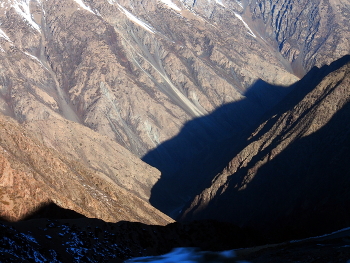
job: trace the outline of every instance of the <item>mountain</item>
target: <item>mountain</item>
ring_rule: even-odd
[[[285,239],[315,235],[349,226],[350,220],[348,213],[350,198],[348,191],[350,184],[350,168],[348,163],[350,130],[348,122],[350,115],[350,57],[347,56],[327,66],[312,69],[296,86],[292,92],[269,113],[270,118],[263,122],[246,140],[246,146],[230,161],[225,169],[216,176],[211,185],[195,198],[182,215],[182,220],[205,219],[214,219],[231,222],[240,226],[251,227],[270,234],[272,239]]]
[[[140,172],[145,166],[137,166],[138,161],[120,145],[140,157],[161,143],[174,136],[188,120],[208,113],[224,103],[243,98],[242,92],[260,77],[275,83],[288,84],[298,80],[276,58],[256,43],[252,47],[241,44],[253,37],[241,32],[245,27],[241,20],[234,18],[235,31],[226,29],[227,24],[221,25],[219,30],[208,20],[190,10],[179,2],[181,11],[160,1],[151,1],[144,3],[137,1],[58,1],[6,0],[0,4],[0,60],[0,112],[20,122],[46,146],[78,161],[90,169],[146,201],[150,199],[151,189],[161,176],[158,171],[146,168],[147,172]],[[261,68],[256,70],[252,63],[246,66],[242,56],[242,52],[256,55],[255,62],[266,65],[273,74],[268,74]],[[239,43],[234,37],[226,37],[233,32],[240,37]],[[235,56],[231,54],[233,44],[237,45]],[[157,167],[154,163],[158,159],[153,159],[148,162]],[[169,153],[171,163],[175,158]],[[127,157],[120,161],[121,154]],[[260,49],[265,50],[261,55]],[[204,30],[208,26],[212,29]]]
[[[244,91],[260,78],[272,84],[288,85],[296,81],[291,64],[298,60],[297,53],[311,53],[312,59],[306,54],[301,71],[309,70],[313,66],[327,63],[347,54],[346,6],[343,2],[328,3],[309,1],[291,4],[286,1],[277,5],[271,1],[251,3],[238,2],[192,1],[173,2],[151,1],[147,3],[136,1],[35,1],[4,1],[1,9],[2,51],[4,76],[2,110],[22,121],[29,121],[33,119],[46,119],[57,114],[83,124],[117,141],[137,155],[141,156],[160,143],[172,137],[184,123],[193,117],[204,115],[222,104],[241,99]],[[289,28],[290,21],[300,9],[306,10],[299,19],[300,23],[305,23],[316,16],[315,25],[300,25],[296,28]],[[32,111],[26,110],[27,103],[36,104]],[[319,52],[327,48],[327,57]],[[19,84],[27,79],[25,87]],[[336,31],[339,39],[333,39]],[[296,41],[291,35],[300,37]],[[271,11],[274,18],[268,17]],[[282,24],[281,20],[286,21],[287,25]],[[10,97],[16,94],[16,100]],[[321,12],[328,14],[321,17]],[[257,25],[266,29],[258,29]],[[294,43],[290,49],[286,47]],[[331,44],[333,49],[328,49]]]
[[[214,148],[217,142],[231,137],[233,133],[251,126],[259,117],[287,94],[289,90],[283,89],[294,83],[314,66],[322,66],[348,53],[349,40],[348,31],[348,3],[344,1],[301,1],[294,3],[287,1],[213,1],[205,0],[189,1],[83,0],[44,1],[28,0],[4,0],[0,6],[0,75],[0,111],[26,126],[45,145],[80,161],[89,168],[109,178],[121,187],[127,189],[146,201],[151,199],[152,204],[170,214],[174,209],[176,214],[184,202],[174,201],[171,208],[164,208],[161,203],[164,198],[152,194],[151,190],[158,180],[159,173],[144,175],[142,179],[132,178],[123,172],[123,164],[115,166],[117,143],[159,170],[168,186],[173,181],[166,179],[187,175],[189,165],[203,159],[203,148]],[[233,108],[215,114],[215,118],[205,121],[203,129],[191,128],[180,144],[175,145],[165,143],[178,134],[188,121],[209,115],[222,106],[232,103],[240,103],[243,99],[246,105],[237,110]],[[185,192],[179,199],[187,201],[203,188],[195,192]],[[264,89],[259,86],[266,83],[281,89]],[[85,146],[86,136],[99,138]],[[249,96],[249,91],[254,86],[257,91],[254,96]],[[230,114],[235,114],[237,121],[227,121]],[[205,181],[212,181],[212,171]],[[173,199],[173,192],[163,200]]]
[[[111,222],[115,222],[123,220],[144,222],[150,224],[159,224],[163,225],[173,221],[154,208],[148,203],[117,184],[103,174],[95,172],[77,161],[68,157],[61,153],[45,146],[21,125],[11,118],[0,115],[0,190],[1,218],[8,220],[19,220],[25,218],[44,205],[53,203],[64,208],[71,209],[88,217],[99,218]],[[153,169],[149,167],[140,160],[125,153],[125,156],[119,156],[119,161],[125,165],[124,174],[130,169],[129,176],[140,177],[148,171],[153,172]]]
[[[175,246],[197,246],[204,250],[219,250],[250,246],[321,234],[349,226],[349,169],[347,163],[349,152],[349,91],[350,3],[345,0],[255,0],[152,0],[2,0],[0,6],[0,218],[5,221],[25,221],[0,223],[0,256],[8,261],[28,260],[58,262],[63,261],[118,262],[131,257],[167,253]],[[243,251],[236,260],[270,259],[266,255],[280,249],[315,253],[324,240],[317,239],[317,244],[310,242],[254,248]],[[347,256],[343,251],[348,245],[346,240],[339,241],[338,235],[331,246],[332,253],[322,252],[322,258],[342,252],[341,261]],[[216,219],[222,222],[210,221],[174,223],[170,217],[183,221],[199,219]]]
[[[254,35],[257,41],[265,43],[269,47],[269,51],[278,54],[286,67],[291,68],[294,74],[301,77],[315,66],[320,67],[325,64],[329,64],[349,52],[348,47],[349,36],[347,32],[349,28],[348,17],[349,3],[346,1],[327,1],[303,0],[298,2],[287,0],[263,0],[221,1],[191,0],[189,1],[182,1],[197,12],[216,21],[221,18],[218,14],[222,8],[234,10],[236,17],[244,21],[248,34]]]
[[[220,11],[230,19],[223,24],[219,24],[193,12],[181,3],[174,9],[160,1],[150,1],[146,3],[135,1],[75,1],[71,0],[59,1],[19,1],[6,0],[0,8],[3,83],[2,88],[2,112],[15,118],[21,122],[62,118],[82,124],[114,140],[137,155],[142,156],[148,151],[176,134],[186,121],[192,118],[205,115],[224,103],[238,100],[243,97],[242,93],[255,81],[260,78],[271,83],[287,85],[298,80],[266,46],[254,40],[246,31],[244,24],[230,9]],[[246,63],[247,59],[255,62]],[[261,65],[258,69],[255,64]]]

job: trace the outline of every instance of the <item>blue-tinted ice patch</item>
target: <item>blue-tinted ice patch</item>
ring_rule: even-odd
[[[235,251],[231,250],[220,252],[212,252],[200,251],[195,248],[175,248],[169,253],[164,255],[151,257],[142,257],[131,259],[126,261],[126,263],[148,262],[161,263],[189,263],[208,262],[203,260],[206,260],[206,255],[210,254],[210,255],[215,257],[214,261],[208,261],[211,262],[221,262],[222,260],[233,259],[236,255]]]

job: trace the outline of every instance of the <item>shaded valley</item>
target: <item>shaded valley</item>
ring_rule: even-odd
[[[325,230],[329,232],[345,227],[349,225],[348,211],[350,202],[348,192],[350,186],[348,157],[349,153],[349,128],[348,121],[350,117],[349,90],[349,56],[329,66],[335,71],[321,70],[311,71],[313,82],[317,77],[317,73],[328,73],[319,81],[314,82],[315,88],[306,93],[301,86],[297,87],[274,109],[272,117],[268,118],[252,135],[247,142],[247,146],[238,153],[224,170],[216,176],[211,186],[198,195],[181,218],[186,220],[209,218],[232,222],[241,226],[246,226],[265,231],[272,237],[280,240],[322,234]],[[305,83],[310,86],[310,81]]]

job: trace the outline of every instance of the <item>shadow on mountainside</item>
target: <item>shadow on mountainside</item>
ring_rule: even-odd
[[[295,105],[308,93],[317,86],[326,75],[342,66],[349,61],[349,55],[321,69],[313,68],[303,79],[289,87],[273,86],[261,80],[257,81],[245,94],[245,99],[222,106],[207,116],[188,121],[177,136],[163,143],[145,155],[142,160],[160,170],[162,175],[151,191],[150,201],[153,206],[176,220],[185,205],[206,188],[210,186],[213,178],[226,167],[230,160],[248,144],[247,140],[253,131],[263,122],[280,111],[290,109]],[[296,97],[278,109],[272,108],[282,100],[293,89],[300,89]]]
[[[228,185],[225,192],[216,199],[212,200],[205,210],[203,218],[213,218],[230,222],[238,225],[250,227],[266,232],[274,242],[289,239],[304,238],[338,230],[350,226],[350,167],[349,163],[350,149],[350,102],[338,111],[326,125],[311,135],[297,139],[272,160],[259,168],[253,180],[249,182],[244,190],[239,191],[234,186],[241,183],[248,170],[253,168],[257,161],[264,159],[278,144],[278,139],[254,157],[247,167],[242,168],[229,178]]]
[[[63,208],[59,206],[52,202],[48,203],[45,203],[41,204],[38,208],[30,212],[21,219],[20,221],[26,221],[28,220],[44,218],[49,219],[71,219],[86,218],[85,216],[72,210]],[[0,216],[0,221],[7,222],[13,222],[14,220],[5,216]]]
[[[316,110],[322,102],[340,83],[339,81],[334,87],[327,89],[314,105],[302,114],[294,124],[277,136],[256,155],[252,159],[245,167],[238,167],[237,171],[229,177],[225,186],[225,191],[211,200],[203,210],[191,210],[185,216],[185,220],[214,218],[218,220],[227,221],[242,226],[251,227],[271,237],[271,242],[278,242],[288,239],[303,238],[326,233],[350,226],[350,167],[349,163],[350,149],[350,102],[348,102],[332,116],[328,123],[312,134],[304,137],[304,132],[308,130],[312,120],[322,114]],[[237,190],[243,185],[248,172],[256,167],[257,163],[269,157],[272,151],[278,147],[282,139],[290,133],[298,134],[295,140],[291,143],[279,154],[258,169],[252,181],[247,184],[245,190]],[[282,106],[276,110],[276,114],[291,110],[303,95],[302,86],[298,86]],[[262,130],[251,139],[251,143],[270,130],[276,122],[272,118],[266,124]],[[329,66],[333,71],[350,61],[348,56]]]
[[[171,139],[163,143],[156,148],[145,155],[142,160],[160,170],[162,174],[160,179],[152,188],[150,201],[152,205],[161,211],[175,219],[184,205],[205,188],[209,186],[211,181],[215,175],[223,169],[232,157],[232,149],[224,146],[229,142],[235,141],[238,145],[242,143],[249,133],[241,134],[244,131],[254,126],[271,104],[276,104],[290,89],[270,85],[260,80],[245,94],[245,99],[222,106],[207,116],[197,118],[186,123],[178,135]]]

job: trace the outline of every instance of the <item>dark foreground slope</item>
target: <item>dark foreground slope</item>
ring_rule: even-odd
[[[166,226],[146,225],[147,224],[122,221],[117,223],[107,223],[101,220],[84,218],[82,215],[80,219],[54,219],[40,218],[14,223],[0,222],[0,262],[121,262],[132,257],[158,255],[167,253],[176,247],[197,247],[203,250],[224,250],[255,245],[258,239],[256,235],[231,224],[211,221],[184,223],[173,223]],[[65,215],[72,211],[59,211]]]
[[[113,223],[106,223],[101,220],[84,218],[81,214],[79,219],[35,219],[14,223],[0,222],[0,262],[122,262],[129,258],[155,256],[171,252],[170,254],[151,258],[135,259],[129,262],[213,262],[217,263],[234,262],[315,262],[323,263],[334,262],[343,263],[350,259],[349,241],[350,229],[345,229],[329,235],[301,240],[290,241],[278,244],[255,246],[267,242],[264,238],[246,229],[242,229],[228,223],[221,223],[213,221],[200,221],[188,223],[175,223],[165,226],[152,226],[140,223],[125,222]],[[64,216],[72,213],[72,211],[48,208]],[[217,253],[208,251],[225,251]]]
[[[211,218],[251,227],[268,232],[270,236],[279,239],[284,239],[309,236],[335,230],[350,225],[350,216],[348,212],[350,207],[350,167],[349,163],[350,149],[350,88],[350,69],[349,56],[332,64],[328,69],[312,71],[304,81],[300,81],[298,86],[271,114],[271,118],[261,124],[247,141],[247,145],[240,153],[236,155],[223,171],[216,177],[211,186],[198,195],[187,210],[183,213],[182,219],[186,220]],[[328,73],[309,93],[305,92],[323,73]],[[337,68],[334,72],[329,72],[330,68]]]

